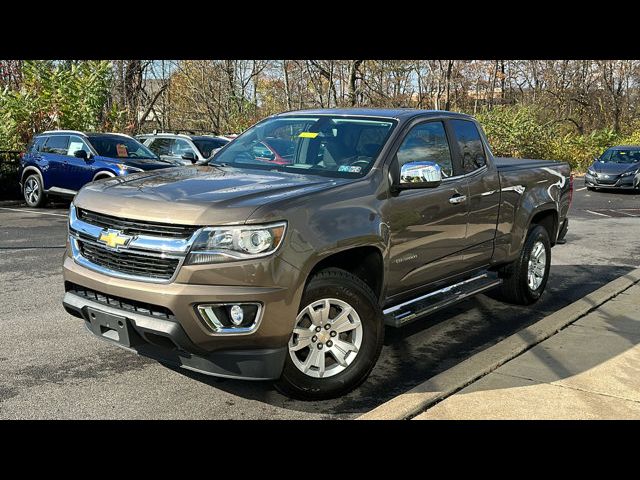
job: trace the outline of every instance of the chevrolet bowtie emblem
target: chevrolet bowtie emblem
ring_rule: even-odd
[[[111,248],[116,248],[120,246],[125,246],[128,244],[132,237],[127,235],[123,235],[120,231],[108,229],[101,232],[98,241],[103,243],[107,246]]]

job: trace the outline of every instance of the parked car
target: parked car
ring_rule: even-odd
[[[63,267],[65,284],[64,307],[98,337],[166,363],[221,377],[275,380],[278,389],[288,395],[306,399],[324,399],[344,394],[364,381],[376,363],[383,344],[385,326],[400,327],[478,293],[495,289],[506,301],[528,306],[542,296],[549,274],[552,248],[566,231],[573,184],[567,162],[494,158],[480,125],[471,116],[440,111],[413,110],[339,109],[299,111],[272,116],[251,127],[216,155],[207,165],[168,171],[161,179],[145,174],[125,183],[93,183],[80,190],[70,209],[69,244]],[[255,163],[254,149],[272,137],[296,144],[290,164]]]
[[[214,153],[231,141],[224,137],[204,135],[194,135],[163,133],[156,134],[141,134],[136,137],[155,153],[164,159],[179,162],[185,165],[198,164],[204,164]]]
[[[261,163],[290,164],[294,162],[295,149],[296,143],[287,139],[270,137],[272,138],[264,138],[262,141],[253,146],[251,152],[246,152],[250,155],[248,158],[256,162]]]
[[[586,187],[590,190],[597,190],[598,188],[615,189],[636,189],[640,188],[640,146],[615,146],[608,149],[588,167],[585,177],[585,181]]]
[[[72,196],[87,183],[101,179],[161,168],[176,167],[175,163],[162,160],[134,138],[126,135],[114,133],[88,133],[76,131],[60,130],[45,132],[34,137],[20,161],[19,179],[24,198],[29,207],[41,207],[49,195]]]

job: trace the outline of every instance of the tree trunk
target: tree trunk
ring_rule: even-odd
[[[359,71],[358,69],[363,60],[356,60],[351,62],[350,66],[349,75],[349,91],[348,95],[350,104],[352,107],[357,105],[357,86],[356,84]]]
[[[292,103],[291,94],[290,83],[287,65],[287,61],[283,59],[282,65],[284,80],[285,94],[286,100],[287,110],[292,110]]]

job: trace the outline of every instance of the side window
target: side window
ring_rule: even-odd
[[[88,153],[92,152],[91,151],[87,144],[82,138],[75,136],[71,136],[70,139],[66,154],[68,156],[74,156],[75,152],[80,150],[84,150]]]
[[[42,151],[42,148],[46,141],[48,137],[44,136],[40,136],[35,138],[32,143],[29,150],[29,153],[34,153]]]
[[[66,155],[68,147],[69,141],[69,136],[65,135],[57,135],[53,136],[50,136],[44,147],[43,151],[47,153],[51,153],[63,155]]]
[[[192,152],[195,156],[195,153],[193,149],[187,141],[180,139],[175,139],[173,145],[172,151],[172,155],[175,156],[181,157],[188,152]]]
[[[397,153],[398,162],[400,167],[408,162],[425,161],[429,161],[437,163],[441,168],[443,177],[449,177],[453,175],[453,167],[451,154],[444,126],[442,122],[428,122],[417,125],[408,133],[399,149]]]
[[[252,147],[252,153],[256,159],[269,160],[275,160],[275,155],[262,141]]]
[[[153,139],[148,147],[152,151],[157,155],[171,155],[171,148],[174,140],[167,138],[157,138]]]
[[[470,121],[462,120],[450,120],[455,134],[460,152],[464,172],[469,173],[486,165],[486,157],[480,135],[474,123]]]

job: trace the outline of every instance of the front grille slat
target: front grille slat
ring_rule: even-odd
[[[147,235],[170,238],[188,238],[201,227],[190,225],[179,225],[164,223],[122,218],[110,215],[89,211],[78,207],[77,212],[78,218],[88,223],[104,228],[119,230],[128,235]]]
[[[123,310],[153,317],[171,320],[175,320],[175,316],[172,311],[165,307],[127,299],[102,293],[70,282],[65,282],[65,291],[88,299],[94,301]]]
[[[81,255],[94,264],[115,271],[136,276],[168,280],[172,278],[178,266],[180,260],[177,258],[163,258],[159,256],[150,256],[142,255],[129,251],[115,251],[99,246],[88,243],[81,240],[77,240]]]

